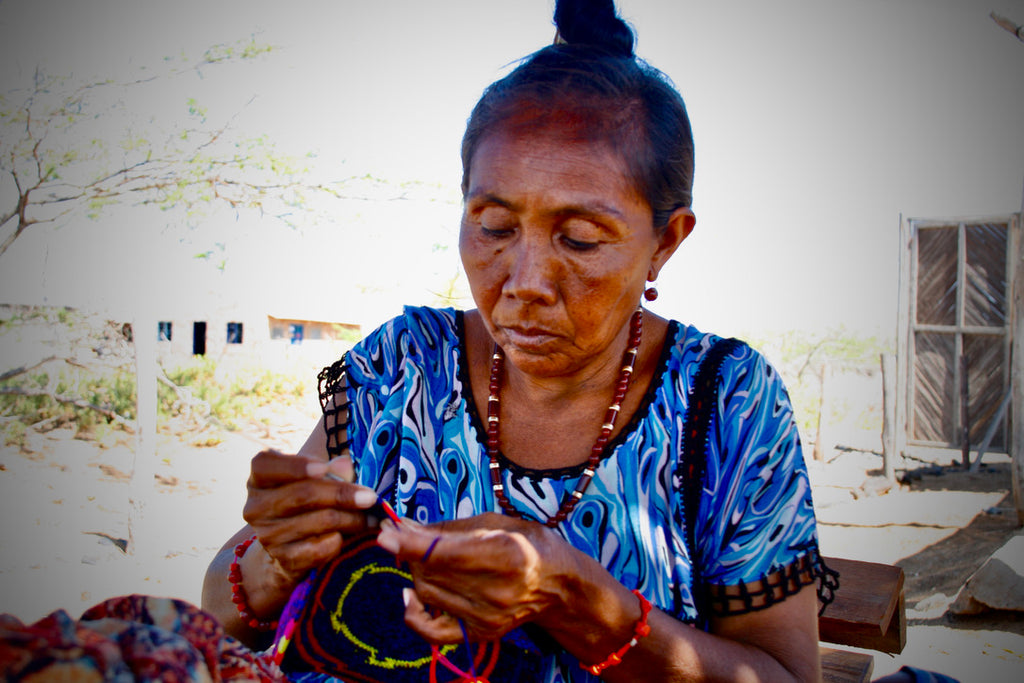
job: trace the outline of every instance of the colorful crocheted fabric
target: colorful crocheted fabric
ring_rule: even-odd
[[[281,630],[287,628],[286,620],[297,616],[297,625],[281,666],[296,681],[303,680],[302,672],[323,674],[352,683],[421,683],[428,680],[432,659],[431,645],[405,625],[402,589],[412,586],[411,574],[397,564],[394,556],[377,546],[375,533],[349,540],[339,556],[313,574],[294,593],[287,607]],[[502,641],[498,653],[495,644],[450,645],[440,648],[441,654],[464,671],[494,668],[487,678],[491,683],[538,680],[540,651],[523,646],[530,643],[513,637]],[[440,682],[457,680],[455,674],[435,663],[435,678]],[[488,668],[492,656],[497,662]]]
[[[251,651],[226,633],[213,616],[184,601],[133,595],[110,599],[91,608],[76,622],[62,609],[28,625],[10,615],[0,615],[0,679],[7,681],[77,681],[127,683],[138,681],[246,681],[287,682],[284,674],[269,659]]]

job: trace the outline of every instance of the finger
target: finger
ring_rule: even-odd
[[[355,482],[355,472],[351,457],[346,455],[337,457],[329,461],[327,476],[349,482]]]
[[[477,529],[473,531],[462,532],[440,531],[434,526],[425,527],[404,519],[400,526],[384,520],[377,543],[401,560],[412,564],[414,576],[452,587],[460,581],[455,577],[481,577],[485,575],[497,578],[510,574],[514,577],[525,566],[534,564],[538,552],[531,546],[530,541],[521,535],[500,530]]]
[[[260,541],[267,553],[280,568],[288,575],[297,579],[304,576],[312,569],[320,566],[337,556],[343,545],[343,536],[336,532],[314,537],[306,537],[300,542],[284,544],[273,544]]]
[[[280,519],[254,519],[248,521],[265,544],[282,545],[306,541],[306,539],[331,534],[350,535],[363,532],[373,525],[368,516],[362,513],[345,511],[332,508],[324,508]]]
[[[532,563],[519,561],[530,542],[520,535],[503,531],[478,529],[471,532],[439,532],[434,526],[425,527],[406,520],[397,526],[388,521],[382,523],[377,543],[411,565],[417,603],[443,610],[463,621],[472,640],[493,640],[531,617],[538,609],[533,581],[524,582],[520,567]],[[411,610],[407,613],[426,638],[438,639],[453,637],[452,625],[428,610],[426,615]]]
[[[382,520],[380,533],[378,537],[378,544],[385,549],[394,554],[398,559],[413,562],[421,562],[428,553],[432,556],[439,544],[440,534],[431,528],[422,526],[409,519],[403,520],[401,525],[397,525],[390,519]]]
[[[364,486],[325,479],[304,478],[270,488],[265,488],[249,484],[245,511],[254,516],[285,517],[307,511],[330,507],[353,511],[364,511],[374,506],[378,499],[376,492]]]
[[[513,615],[500,614],[482,615],[478,611],[481,607],[454,593],[436,590],[429,586],[417,583],[414,589],[405,589],[409,595],[402,594],[407,604],[405,619],[408,625],[430,641],[440,643],[462,642],[467,638],[473,642],[493,641],[499,638],[527,619],[516,619]]]
[[[355,482],[355,473],[350,456],[342,456],[327,462],[298,455],[288,455],[272,450],[259,452],[252,462],[249,484],[261,488],[269,488],[306,478],[332,478],[338,481]]]
[[[355,482],[355,472],[350,456],[340,456],[327,462],[316,460],[312,461],[307,465],[306,472],[309,477],[318,478],[324,477],[338,481]]]
[[[309,477],[308,467],[319,462],[303,456],[289,455],[283,454],[275,450],[264,450],[257,454],[251,462],[249,485],[261,488],[270,488]]]
[[[295,491],[306,491],[306,485],[297,485],[260,492],[251,491],[243,509],[243,517],[266,545],[284,545],[303,541],[308,538],[334,533],[345,536],[364,532],[379,525],[379,521],[364,509],[343,507],[331,503],[337,500],[336,484],[329,484],[333,496],[318,502],[299,493],[289,495]],[[371,494],[368,498],[376,500],[368,489],[361,489]],[[358,500],[359,504],[365,504],[367,500]],[[345,484],[350,489],[355,487]],[[357,491],[351,495],[356,497]]]
[[[408,626],[430,642],[441,644],[457,643],[462,642],[463,638],[462,630],[457,619],[446,612],[428,610],[420,600],[415,590],[406,587],[403,591],[403,599],[406,604],[405,621]]]
[[[457,550],[454,556],[447,551],[460,544],[465,534],[439,533],[432,527],[425,527],[405,519],[401,525],[396,525],[390,520],[383,520],[377,539],[379,545],[395,555],[400,560],[410,564],[417,589],[430,606],[438,606],[457,614],[468,613],[474,606],[458,589],[465,588],[467,562],[457,559],[465,556]]]
[[[270,489],[311,480],[323,482],[323,486],[316,484],[290,490],[288,496],[297,502],[297,510],[333,504],[345,508],[366,509],[376,504],[377,496],[373,490],[347,482],[354,479],[351,458],[343,457],[327,463],[302,456],[286,455],[274,450],[265,450],[253,457],[248,487],[252,496],[253,490]],[[334,476],[334,482],[323,481],[324,476]],[[337,478],[345,480],[338,483]]]

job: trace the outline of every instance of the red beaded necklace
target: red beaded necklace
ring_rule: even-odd
[[[642,336],[643,318],[643,308],[638,308],[631,318],[629,343],[623,357],[623,363],[612,402],[607,411],[599,434],[591,450],[586,466],[577,483],[575,490],[565,495],[557,513],[545,522],[546,527],[554,527],[566,520],[589,486],[608,442],[630,384]],[[489,387],[487,426],[487,449],[492,487],[497,506],[506,514],[522,518],[522,514],[514,507],[505,494],[499,458],[500,392],[503,374],[504,352],[496,344],[493,350]]]

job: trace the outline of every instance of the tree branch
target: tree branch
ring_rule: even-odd
[[[0,374],[0,382],[2,382],[25,373],[30,372],[43,365],[54,360],[58,360],[58,356],[49,356],[30,366],[24,366],[12,369]]]
[[[134,198],[133,204],[191,208],[209,202],[221,202],[237,210],[242,207],[273,211],[272,202],[291,207],[302,203],[300,188],[317,189],[303,185],[291,159],[279,156],[264,140],[234,140],[229,134],[241,113],[255,98],[218,125],[207,124],[204,112],[190,99],[188,121],[152,141],[134,133],[131,125],[119,127],[123,152],[118,153],[104,132],[94,139],[92,122],[98,116],[113,113],[133,121],[133,111],[117,91],[215,65],[252,59],[272,49],[251,39],[232,44],[217,44],[196,58],[175,60],[157,74],[119,81],[98,79],[76,86],[67,78],[52,77],[37,67],[31,86],[0,95],[0,171],[8,164],[18,190],[17,206],[0,208],[0,224],[6,227],[0,247],[1,257],[32,224],[62,221],[73,212],[83,211],[93,218],[105,205]],[[97,92],[111,88],[114,99]],[[8,225],[17,217],[17,225]]]
[[[21,234],[31,225],[36,221],[27,220],[26,215],[28,200],[28,192],[24,192],[19,197],[17,205],[15,208],[15,214],[18,218],[18,223],[13,232],[0,243],[0,257],[4,254]]]
[[[9,395],[35,397],[46,396],[60,403],[97,412],[118,424],[130,433],[134,433],[134,428],[131,421],[108,408],[89,403],[81,399],[52,393],[42,389],[37,390],[18,387],[0,387],[0,395]]]
[[[195,423],[202,424],[209,422],[211,410],[209,402],[196,398],[189,387],[179,386],[168,377],[163,367],[158,365],[157,380],[172,389],[176,395],[180,406],[188,410],[188,418]]]

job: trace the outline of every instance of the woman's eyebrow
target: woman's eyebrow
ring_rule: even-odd
[[[600,202],[590,202],[586,203],[570,204],[555,209],[551,213],[555,215],[564,216],[601,217],[609,217],[618,221],[626,222],[626,218],[624,213],[616,207]]]
[[[497,205],[510,209],[514,208],[514,203],[495,194],[484,190],[476,190],[468,193],[466,197],[466,203],[481,203]]]
[[[615,220],[625,222],[626,218],[624,212],[613,206],[599,201],[589,202],[571,203],[553,208],[548,213],[553,216],[566,217],[574,216],[589,217],[609,217]],[[466,202],[489,204],[500,206],[514,211],[517,207],[516,203],[483,189],[469,192],[466,198]]]

